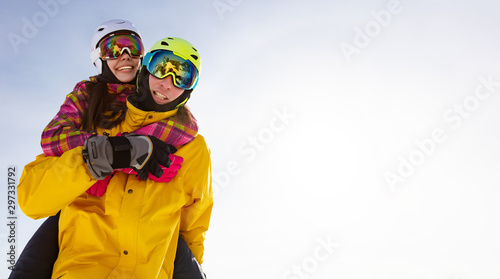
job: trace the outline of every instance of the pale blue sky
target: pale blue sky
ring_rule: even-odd
[[[500,3],[496,1],[378,1],[262,1],[228,0],[154,1],[138,4],[134,1],[22,1],[5,2],[0,12],[0,62],[0,114],[1,118],[0,159],[4,181],[8,164],[22,167],[40,153],[40,134],[76,83],[97,73],[89,60],[90,40],[95,28],[104,21],[115,18],[128,19],[137,25],[148,48],[157,40],[166,36],[184,37],[199,49],[203,65],[201,80],[189,103],[212,150],[216,202],[206,244],[205,270],[212,278],[327,278],[442,279],[499,278],[500,220],[499,134],[500,76]],[[40,222],[27,219],[18,208],[19,223],[17,235],[20,251]],[[0,230],[2,254],[6,257],[7,230],[4,225]],[[5,261],[0,276],[7,277]],[[6,197],[0,204],[6,213]]]

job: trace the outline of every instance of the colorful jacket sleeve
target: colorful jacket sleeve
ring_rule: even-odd
[[[90,133],[80,130],[84,115],[88,107],[89,97],[84,80],[76,85],[72,93],[68,94],[60,109],[56,115],[42,132],[41,146],[43,151],[46,156],[60,156],[65,152],[79,146],[83,146],[86,140],[90,137]],[[177,122],[173,119],[167,118],[141,127],[134,131],[127,131],[130,132],[145,135],[150,135],[166,141],[175,146],[179,146],[191,141],[196,136],[198,128],[195,120],[187,125],[186,124]],[[118,132],[125,132],[119,127],[115,127],[107,131],[110,135],[114,135]]]
[[[92,177],[82,156],[83,147],[77,147],[65,153],[59,157],[41,155],[37,156],[36,160],[26,165],[21,176],[18,187],[18,200],[20,207],[27,216],[34,219],[38,219],[54,215],[64,207],[73,201],[90,187],[96,180]]]
[[[203,262],[204,246],[205,234],[208,229],[213,205],[213,195],[212,190],[210,152],[202,136],[198,136],[199,141],[195,140],[186,146],[193,145],[199,146],[189,148],[190,152],[196,153],[196,155],[187,154],[186,159],[194,162],[188,165],[183,171],[184,183],[190,190],[191,203],[182,209],[181,216],[180,233],[188,245],[196,259],[201,265]]]
[[[91,136],[88,132],[82,131],[80,129],[84,114],[88,106],[88,94],[86,90],[85,82],[82,81],[76,85],[73,92],[67,95],[65,100],[57,114],[47,126],[42,133],[41,145],[43,151],[46,156],[61,156],[64,152],[79,146],[83,146],[86,139]]]

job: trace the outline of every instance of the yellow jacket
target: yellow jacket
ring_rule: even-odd
[[[122,172],[116,172],[110,181],[105,195],[99,198],[85,193],[87,189],[95,183],[81,155],[83,147],[78,147],[66,152],[60,157],[46,157],[42,154],[38,156],[35,161],[25,166],[18,188],[18,199],[20,207],[27,216],[37,219],[53,215],[61,210],[59,225],[59,255],[55,264],[52,278],[76,279],[127,278],[141,279],[158,278],[172,278],[174,262],[179,231],[201,265],[203,258],[205,233],[208,229],[213,202],[211,182],[211,171],[210,152],[203,137],[199,134],[193,141],[178,149],[175,154],[184,158],[183,166],[171,182],[139,181],[135,175],[129,175]],[[170,116],[177,111],[162,113],[141,111],[127,103],[129,108],[125,120],[118,126],[110,130],[102,130],[97,133],[107,132],[111,135],[115,135],[119,132],[130,132],[140,127]]]

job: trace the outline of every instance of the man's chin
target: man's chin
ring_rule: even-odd
[[[163,99],[157,96],[152,92],[151,93],[152,97],[155,103],[159,105],[164,105],[169,103],[170,101],[166,99]]]

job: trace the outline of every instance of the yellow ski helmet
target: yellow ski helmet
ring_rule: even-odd
[[[201,61],[197,49],[184,39],[172,37],[166,37],[153,45],[147,54],[143,57],[142,65],[146,67],[150,74],[161,79],[171,75],[176,86],[186,90],[194,89],[198,81],[201,68]]]

